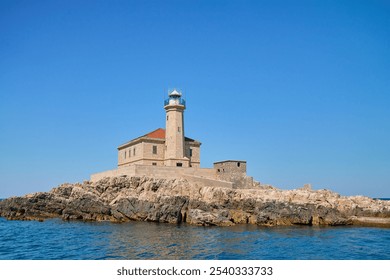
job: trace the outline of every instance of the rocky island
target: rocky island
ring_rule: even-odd
[[[82,183],[70,184],[63,184],[47,192],[42,192],[31,194],[21,197],[13,197],[0,201],[0,215],[8,219],[29,220],[42,220],[50,218],[59,218],[66,220],[125,222],[132,220],[169,223],[185,223],[206,226],[212,225],[221,226],[231,226],[237,224],[253,224],[265,226],[288,225],[327,225],[331,226],[348,225],[362,225],[390,227],[390,201],[383,201],[361,196],[342,196],[328,190],[313,190],[308,186],[293,190],[282,190],[255,182],[253,188],[241,189],[192,183],[185,179],[161,179],[143,176],[139,177],[117,176],[119,177],[106,177],[96,182],[86,181]]]
[[[21,197],[13,197],[0,201],[0,215],[9,219],[32,220],[43,220],[49,218],[59,218],[67,220],[101,221],[124,222],[131,220],[171,223],[187,223],[195,225],[209,225],[228,226],[247,223],[266,226],[283,225],[369,225],[390,227],[390,201],[382,201],[360,196],[345,197],[328,190],[313,190],[307,186],[300,189],[284,191],[267,185],[262,185],[246,174],[246,161],[238,160],[228,160],[215,162],[213,168],[200,168],[200,142],[184,135],[184,117],[183,113],[186,108],[186,103],[180,91],[172,90],[164,102],[166,129],[159,128],[118,146],[118,169],[92,174],[88,182],[72,184],[64,184],[47,192],[31,194]]]

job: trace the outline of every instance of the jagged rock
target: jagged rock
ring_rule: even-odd
[[[257,188],[237,189],[191,184],[186,179],[159,179],[144,177],[129,177],[124,176],[103,179],[95,183],[86,181],[81,184],[63,184],[46,193],[39,193],[31,194],[21,197],[13,197],[0,201],[0,215],[8,219],[31,220],[41,220],[49,218],[61,218],[66,220],[102,221],[125,222],[131,220],[171,223],[186,223],[205,226],[213,225],[224,226],[246,223],[268,226],[281,225],[345,225],[352,224],[382,226],[390,227],[390,201],[382,201],[360,196],[345,197],[328,190],[321,190],[315,191],[307,186],[300,189],[283,191],[271,186],[256,184]]]

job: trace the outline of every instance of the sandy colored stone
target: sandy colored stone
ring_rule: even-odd
[[[243,189],[238,189],[193,183],[183,178],[173,179],[160,179],[148,177],[132,177],[121,176],[105,178],[97,182],[86,181],[81,184],[64,184],[46,193],[29,194],[22,197],[14,197],[0,201],[0,215],[9,219],[29,220],[33,219],[38,220],[49,218],[61,218],[65,220],[108,221],[122,222],[133,220],[173,223],[186,223],[205,226],[212,225],[227,226],[246,223],[269,226],[280,225],[347,225],[352,224],[390,227],[390,201],[382,201],[360,196],[345,197],[328,190],[313,190],[307,187],[293,190],[281,190],[274,187],[257,184],[257,188]]]

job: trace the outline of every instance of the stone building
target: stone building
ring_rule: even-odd
[[[243,188],[249,185],[253,185],[253,178],[246,175],[246,161],[234,160],[224,160],[226,161],[214,162],[214,169],[216,173],[217,179],[221,180],[226,181],[232,182],[235,188]]]
[[[182,94],[175,89],[169,94],[169,98],[164,101],[164,108],[166,112],[166,129],[159,128],[155,130],[119,146],[118,149],[118,167],[128,166],[136,164],[143,165],[168,166],[185,167],[200,167],[200,147],[201,143],[184,135],[184,119],[185,101],[182,97]]]
[[[254,186],[253,182],[253,178],[246,175],[246,161],[231,160],[216,162],[213,168],[200,168],[200,142],[185,136],[184,115],[186,104],[180,92],[173,90],[164,102],[164,108],[166,112],[166,125],[165,129],[159,128],[144,135],[131,140],[123,144],[118,147],[118,168],[97,173],[91,175],[91,181],[97,181],[106,177],[123,176],[148,176],[156,178],[183,178],[194,184],[209,186],[216,186],[234,188],[250,188]]]
[[[215,162],[214,165],[214,169],[216,169],[219,176],[223,176],[234,173],[241,174],[246,174],[246,161],[234,160],[224,160],[226,161]]]

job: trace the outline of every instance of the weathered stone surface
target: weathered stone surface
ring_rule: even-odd
[[[315,191],[308,187],[294,190],[283,191],[271,186],[263,186],[258,183],[258,188],[244,189],[237,189],[191,184],[186,179],[159,179],[143,177],[112,177],[103,179],[95,183],[86,181],[81,184],[64,184],[46,193],[39,193],[31,194],[21,197],[13,197],[0,201],[0,215],[9,219],[32,220],[40,220],[57,217],[66,220],[102,221],[125,222],[131,220],[171,223],[187,223],[206,226],[210,225],[229,226],[236,224],[247,223],[269,226],[280,225],[345,225],[352,224],[390,227],[390,201],[382,201],[360,196],[345,197],[328,190],[321,190]]]

